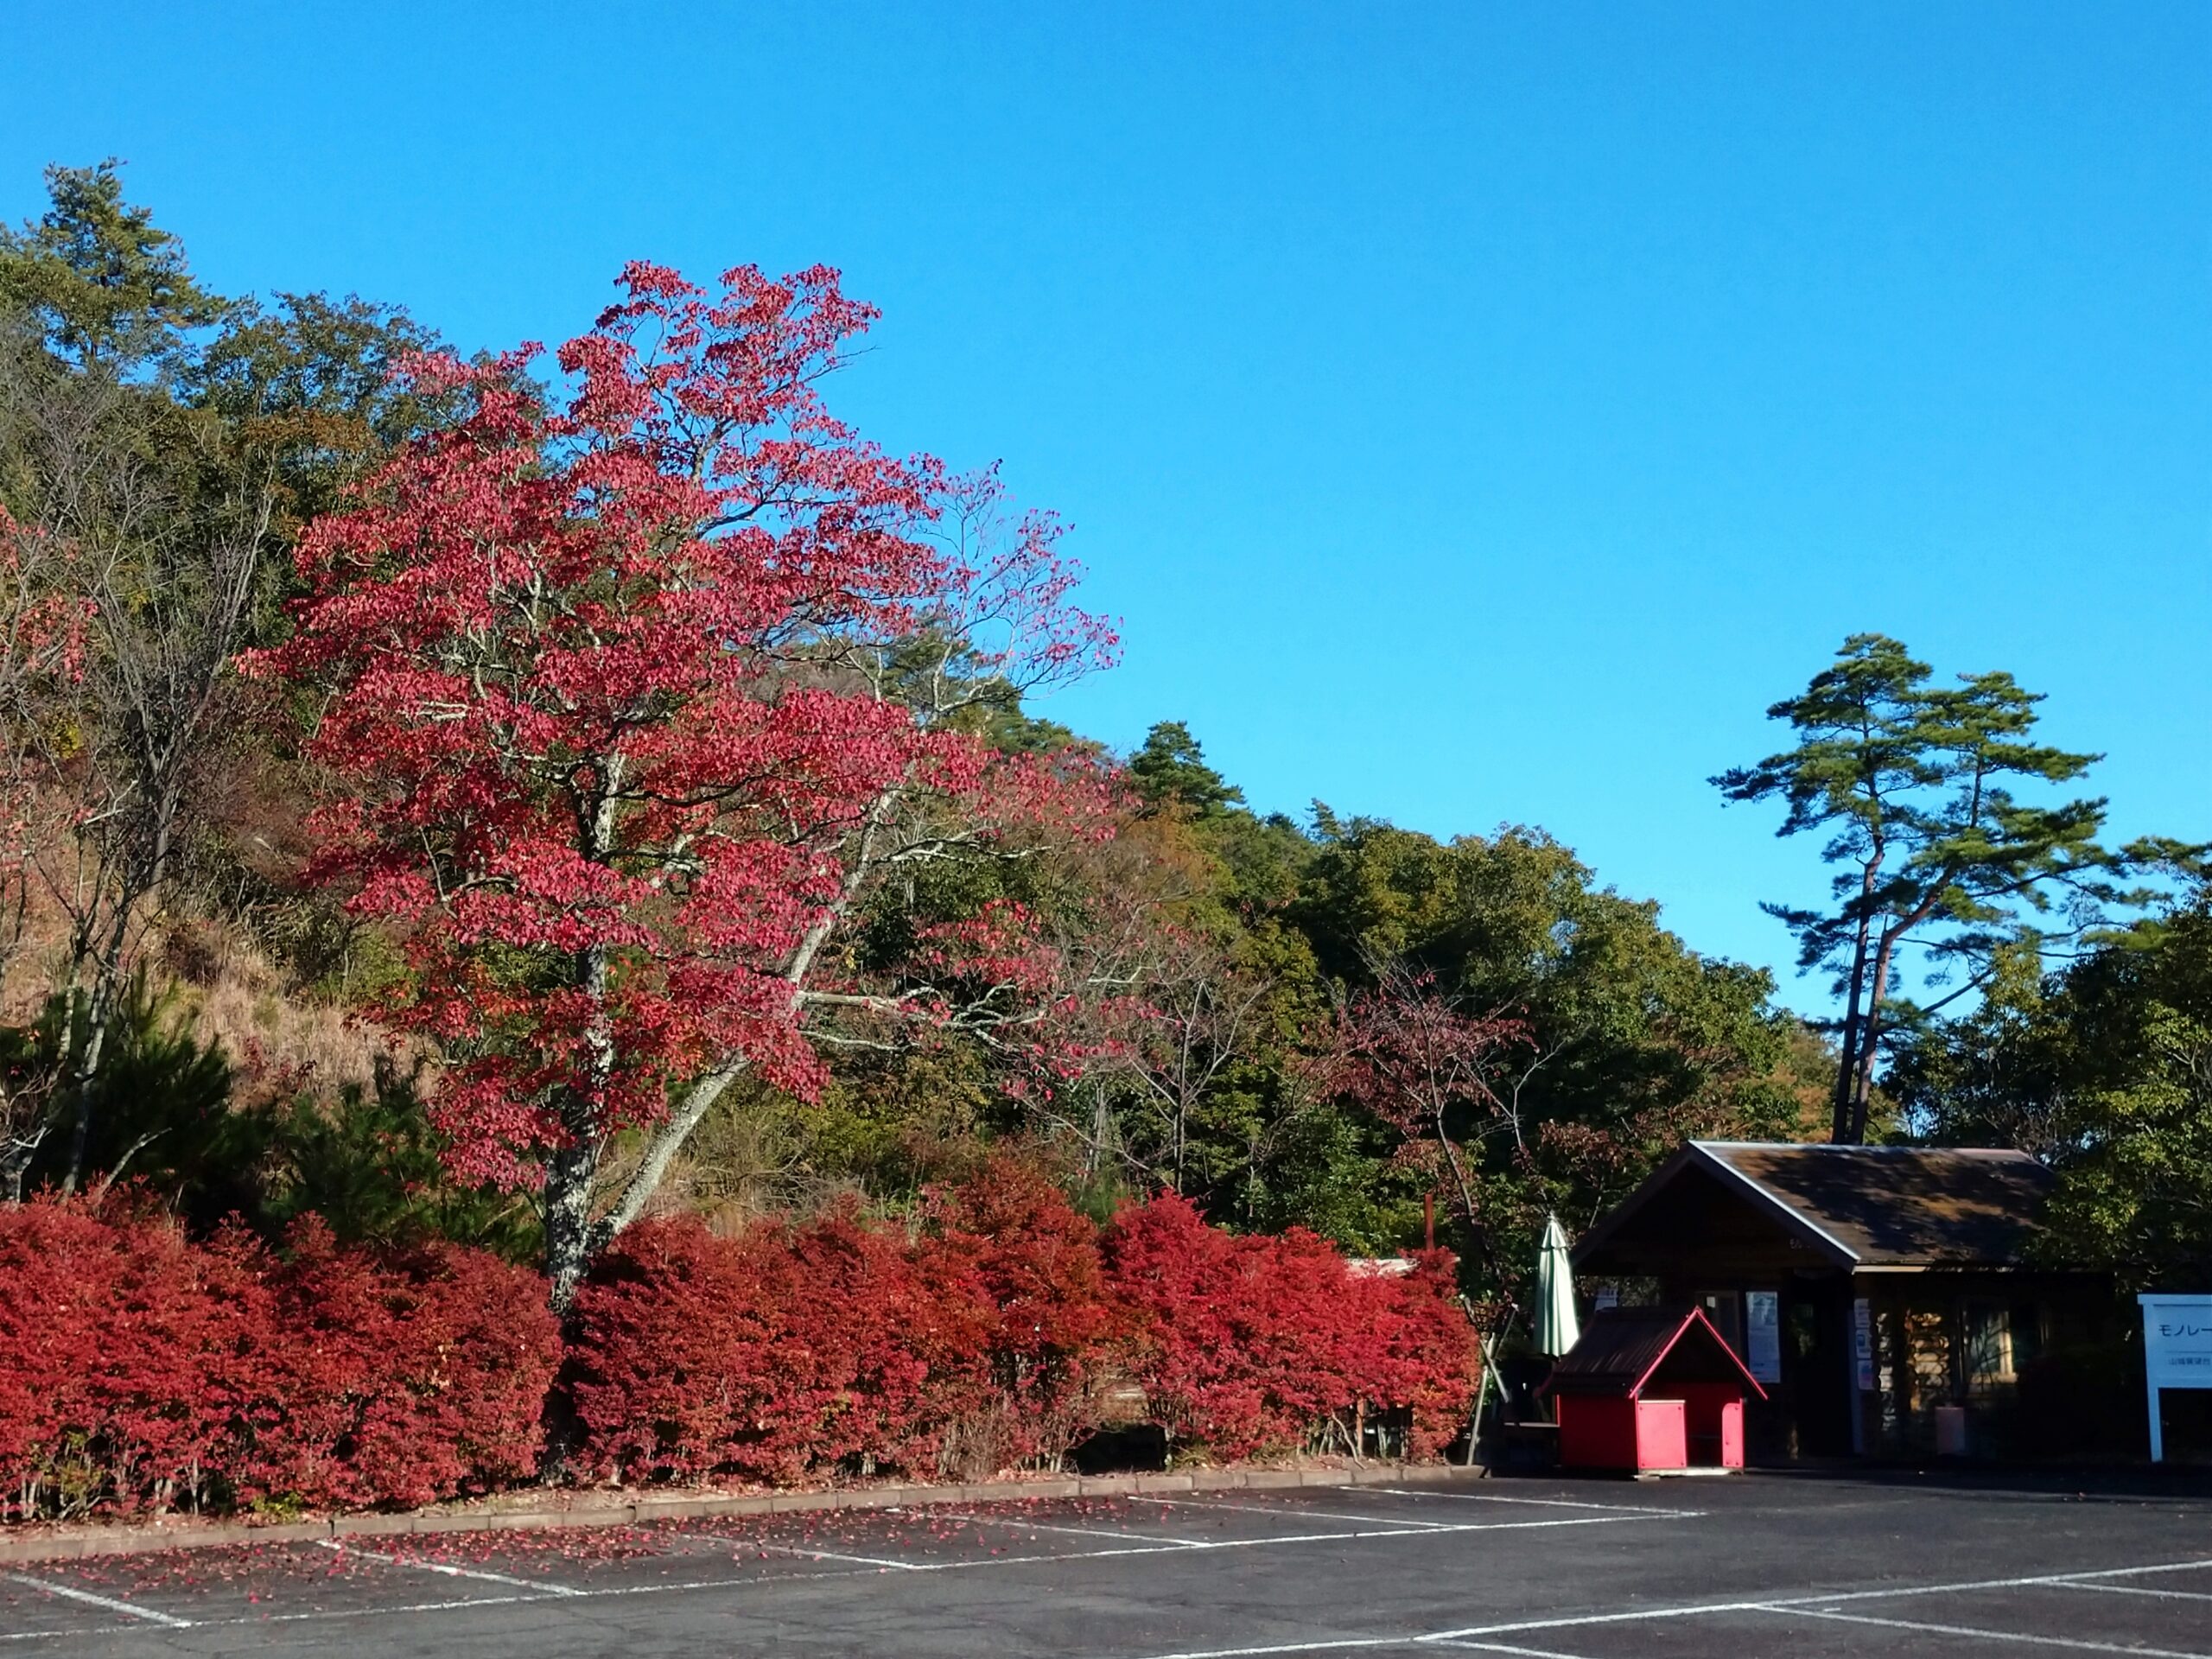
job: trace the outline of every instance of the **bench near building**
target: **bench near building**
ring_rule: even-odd
[[[2027,1154],[1988,1150],[1697,1141],[1688,1145],[1586,1235],[1573,1255],[1577,1276],[1616,1282],[1622,1301],[1701,1309],[1764,1391],[1745,1401],[1745,1436],[1753,1462],[1805,1457],[2035,1454],[2051,1412],[2079,1408],[2063,1398],[2066,1356],[2115,1351],[2119,1321],[2108,1278],[2036,1266],[2030,1249],[2053,1177]],[[2088,1408],[2127,1414],[2130,1402],[2114,1398]]]

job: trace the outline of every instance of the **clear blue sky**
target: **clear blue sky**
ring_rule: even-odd
[[[1704,779],[1776,744],[1760,715],[1858,629],[1893,632],[1946,671],[2003,666],[2046,692],[2051,735],[2110,755],[2098,774],[2120,831],[2212,835],[2212,5],[2181,4],[991,6],[134,6],[0,0],[0,214],[35,211],[42,162],[126,157],[127,180],[223,290],[330,288],[401,302],[468,347],[575,332],[632,256],[685,266],[836,264],[887,316],[837,397],[875,437],[969,464],[1000,457],[1022,498],[1072,518],[1092,604],[1123,620],[1127,662],[1046,711],[1125,748],[1156,718],[1185,718],[1256,805],[1301,812],[1310,798],[1441,834],[1541,823],[1706,950],[1786,965],[1788,943],[1755,901],[1820,892],[1813,848],[1772,842],[1772,817],[1720,806]]]

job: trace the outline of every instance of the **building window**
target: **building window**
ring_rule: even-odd
[[[2013,1311],[2003,1304],[1971,1302],[1965,1306],[1962,1355],[1968,1387],[1981,1388],[2012,1382],[2016,1379]]]

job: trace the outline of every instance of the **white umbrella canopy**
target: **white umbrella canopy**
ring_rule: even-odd
[[[1541,1244],[1537,1272],[1534,1341],[1539,1352],[1554,1358],[1566,1354],[1579,1339],[1580,1329],[1575,1304],[1567,1237],[1555,1213],[1548,1216]]]

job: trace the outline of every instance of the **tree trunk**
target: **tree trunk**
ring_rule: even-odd
[[[1877,1058],[1880,1029],[1880,1014],[1894,950],[1904,929],[1898,928],[1885,932],[1875,957],[1870,1002],[1866,1015],[1860,1055],[1852,1079],[1850,1124],[1850,1142],[1856,1145],[1865,1140],[1871,1103],[1872,1077]]]
[[[556,1150],[547,1162],[543,1204],[549,1301],[553,1311],[566,1321],[576,1289],[590,1264],[594,1244],[591,1205],[599,1159],[596,1141],[581,1135]]]
[[[1831,1141],[1836,1144],[1849,1144],[1856,1139],[1852,1130],[1853,1091],[1862,1038],[1862,993],[1865,983],[1871,925],[1869,906],[1878,862],[1867,864],[1862,881],[1861,912],[1857,927],[1847,988],[1846,1014],[1841,1028],[1837,1077],[1832,1095]]]

